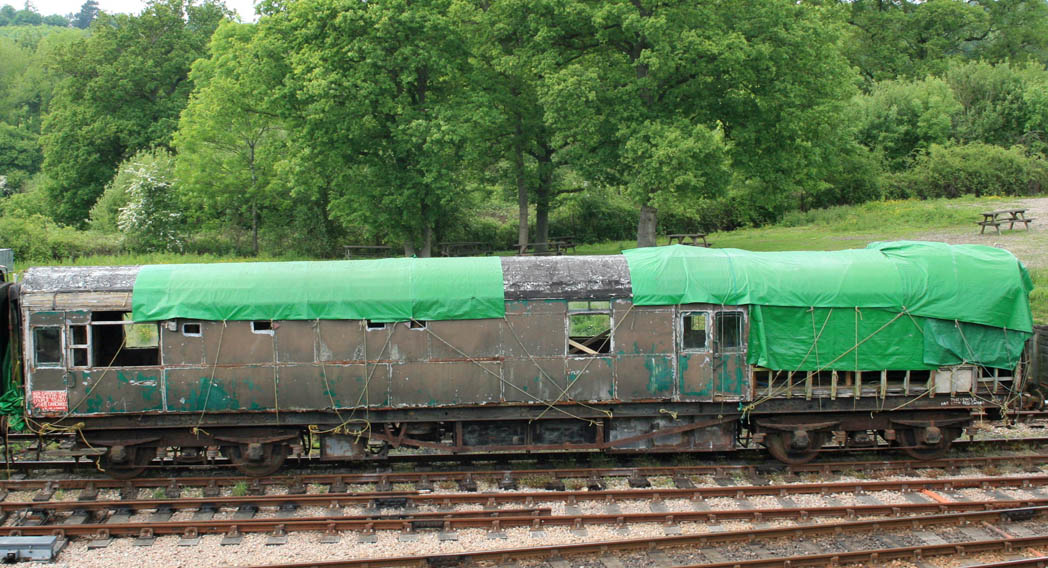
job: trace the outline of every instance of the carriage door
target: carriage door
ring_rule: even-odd
[[[746,381],[745,364],[745,319],[743,310],[703,304],[693,304],[680,306],[677,319],[679,395],[681,400],[692,401],[733,400],[741,398]]]
[[[747,383],[746,360],[746,329],[744,312],[740,309],[729,309],[716,310],[713,315],[713,347],[712,370],[714,389],[718,400],[737,400],[742,398]]]

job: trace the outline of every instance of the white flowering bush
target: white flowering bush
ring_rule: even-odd
[[[179,208],[174,186],[173,167],[173,157],[169,152],[160,149],[140,152],[122,164],[114,182],[108,190],[120,194],[125,204],[117,209],[116,226],[125,236],[128,249],[139,252],[151,252],[160,251],[181,252],[184,244],[182,226],[183,216]]]

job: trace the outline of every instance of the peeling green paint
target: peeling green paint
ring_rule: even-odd
[[[647,385],[648,392],[655,395],[659,395],[672,394],[673,380],[673,371],[670,359],[663,357],[646,357],[644,363],[644,367],[648,370],[649,378]]]
[[[189,391],[185,396],[182,410],[196,411],[207,410],[224,410],[239,409],[240,405],[235,393],[229,393],[226,388],[220,380],[212,380],[208,377],[201,377],[196,388]],[[212,384],[209,392],[209,382]]]

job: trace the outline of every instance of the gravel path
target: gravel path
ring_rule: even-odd
[[[456,530],[458,540],[444,541],[433,531],[420,531],[415,542],[401,542],[396,531],[380,531],[375,534],[377,543],[360,543],[357,533],[344,533],[338,544],[322,544],[317,533],[291,533],[286,545],[266,546],[267,535],[247,534],[239,546],[220,546],[221,535],[203,536],[197,546],[180,546],[180,537],[159,537],[151,547],[135,547],[131,538],[115,539],[108,548],[87,550],[87,540],[75,540],[63,551],[56,566],[85,567],[133,566],[137,568],[196,566],[239,566],[288,562],[301,562],[403,555],[423,555],[628,538],[650,538],[666,535],[666,527],[659,523],[630,525],[628,534],[623,535],[612,526],[591,526],[583,537],[565,527],[550,527],[537,534],[526,528],[505,529],[506,539],[489,539],[486,530]],[[748,529],[753,523],[741,521],[726,521],[712,525],[696,522],[683,523],[678,526],[684,534],[694,534]],[[790,497],[798,506],[808,508],[828,506],[827,498],[817,495],[798,495]],[[907,503],[915,495],[884,491],[869,494],[881,503]],[[639,501],[622,501],[616,504],[623,513],[649,512],[649,503]],[[706,505],[714,510],[742,508],[737,500],[725,498],[707,500]],[[694,504],[688,499],[674,499],[662,502],[668,511],[692,511]],[[750,497],[749,504],[754,507],[772,508],[781,506],[774,497]],[[974,488],[957,492],[970,500],[993,499],[989,493]],[[860,504],[858,497],[848,494],[834,494],[828,499],[843,505]],[[578,507],[584,512],[601,512],[605,503],[582,502]],[[1024,490],[1008,489],[1001,493],[1018,498],[1032,496]],[[563,505],[553,505],[553,514],[565,514]],[[360,514],[356,507],[346,507],[342,514]],[[303,509],[299,515],[318,514],[321,510]],[[789,526],[791,522],[775,520],[770,526]],[[817,518],[809,522],[836,522],[835,518]],[[274,511],[262,509],[258,517],[272,516]],[[912,476],[884,476],[885,479],[912,479]],[[979,472],[958,472],[957,477],[975,475]],[[1030,475],[1023,472],[1002,472],[1001,475]],[[222,510],[215,518],[229,516],[231,512]],[[475,506],[459,506],[457,510],[476,509]],[[942,472],[934,477],[952,477]],[[1048,473],[1047,465],[1040,470]],[[901,563],[895,566],[907,566],[911,564]],[[959,565],[944,563],[937,566]]]
[[[918,240],[940,241],[952,244],[983,244],[1007,249],[1017,256],[1028,268],[1041,268],[1048,267],[1048,255],[1044,254],[1048,247],[1048,198],[1028,198],[1026,199],[1003,199],[993,205],[996,209],[1019,208],[1027,208],[1026,217],[1037,219],[1029,225],[1029,230],[1020,229],[1008,230],[1005,226],[999,235],[989,229],[985,234],[979,234],[979,227],[976,223],[979,211],[973,209],[971,228],[941,230],[917,233],[913,237]]]

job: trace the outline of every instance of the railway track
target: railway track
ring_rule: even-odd
[[[183,488],[178,482],[201,483],[206,479],[72,480],[21,480],[5,482],[15,492],[0,502],[0,514],[6,518],[0,536],[59,535],[75,543],[76,553],[88,553],[87,547],[107,548],[117,541],[151,546],[158,540],[198,545],[205,536],[212,545],[247,543],[287,544],[291,538],[328,542],[346,541],[362,543],[399,541],[438,542],[462,540],[481,544],[489,539],[511,539],[512,543],[547,541],[543,534],[570,534],[607,544],[609,534],[648,535],[642,542],[661,542],[669,552],[673,536],[692,537],[695,530],[716,531],[718,536],[743,523],[751,527],[736,534],[760,533],[754,542],[778,538],[762,531],[784,524],[805,532],[814,520],[820,527],[839,525],[841,531],[863,531],[846,523],[873,522],[871,532],[897,531],[899,526],[934,527],[930,518],[952,516],[965,524],[988,522],[994,515],[1042,517],[1048,509],[1048,475],[869,480],[822,483],[736,484],[742,479],[737,476],[695,486],[699,474],[673,474],[658,466],[644,473],[658,477],[648,484],[674,486],[552,491],[495,490],[446,492],[425,490],[375,491],[380,482],[353,492],[333,492],[340,480],[329,477],[328,493],[297,493],[276,488],[284,478],[257,480],[258,495],[232,495],[222,490],[211,496],[168,496],[162,499],[137,498],[144,488]],[[433,555],[399,564],[373,558],[362,564],[330,564],[382,566],[455,564],[456,558],[472,561],[484,559],[465,552],[448,556]],[[720,540],[707,540],[705,545],[686,545],[710,552],[709,556],[675,554],[672,562],[657,565],[717,565]],[[772,545],[745,544],[739,557],[731,556],[731,566],[759,551],[762,559],[786,559],[791,566],[805,565]],[[99,498],[102,480],[122,490],[120,499]],[[635,470],[614,467],[603,472],[634,480],[645,478]],[[79,494],[55,495],[63,482],[67,491],[79,485]],[[583,549],[565,549],[557,554],[569,558]],[[619,554],[619,544],[612,544],[602,554]],[[594,471],[576,468],[570,474],[586,476]],[[312,483],[298,485],[313,491],[326,489]],[[513,552],[500,551],[502,560],[516,558]],[[225,482],[201,487],[229,488]],[[317,536],[291,536],[305,531]],[[968,514],[992,517],[955,517]]]
[[[583,463],[610,459],[625,462],[640,460],[651,461],[674,461],[680,459],[677,454],[598,453],[591,451],[550,451],[546,452],[514,453],[443,454],[392,454],[381,460],[368,460],[357,462],[325,462],[311,457],[288,457],[284,468],[303,471],[356,468],[394,467],[399,466],[411,467],[494,463],[517,467],[524,463],[544,464],[555,463]],[[728,467],[747,467],[753,470],[820,471],[839,467],[837,458],[845,455],[888,454],[895,463],[920,463],[921,460],[895,460],[898,448],[884,445],[859,450],[828,446],[822,450],[820,459],[808,464],[790,465],[768,462],[766,452],[761,448],[744,448],[731,453],[692,454],[689,459],[723,463]],[[27,472],[38,470],[57,470],[71,472],[97,470],[88,450],[60,450],[40,451],[30,448],[22,451],[22,455],[29,457],[0,464],[0,470]],[[998,450],[1011,447],[1048,447],[1048,436],[1016,438],[999,438],[972,440],[958,439],[952,443],[955,448],[965,450]],[[146,472],[184,472],[221,470],[235,467],[226,459],[219,456],[206,459],[199,463],[184,463],[171,460],[155,460]],[[31,444],[38,439],[34,436],[22,434],[19,439]]]
[[[602,558],[610,554],[647,553],[652,560],[651,565],[671,565],[692,568],[764,567],[836,565],[850,563],[875,563],[895,559],[919,559],[944,555],[961,555],[1048,545],[1048,536],[1017,537],[1009,535],[965,541],[821,553],[799,556],[776,556],[746,560],[733,559],[722,562],[680,563],[666,564],[666,551],[685,547],[713,557],[721,556],[716,550],[727,545],[745,543],[749,546],[776,539],[815,538],[845,534],[894,531],[899,532],[965,525],[984,525],[992,530],[998,526],[1043,518],[1048,512],[1048,507],[1037,506],[987,511],[935,514],[931,515],[789,526],[636,539],[609,540],[576,544],[513,548],[445,555],[409,556],[344,560],[278,565],[285,567],[349,568],[461,566],[483,563],[501,563],[521,559],[542,560],[564,558],[569,559],[584,556]]]
[[[585,526],[660,523],[670,527],[683,522],[716,523],[733,520],[805,519],[822,516],[855,518],[873,515],[891,517],[921,514],[1023,507],[1048,507],[1048,493],[1034,499],[1001,498],[975,501],[951,501],[931,492],[976,489],[986,491],[1013,488],[1029,490],[1048,486],[1048,475],[1028,477],[995,477],[849,482],[822,484],[797,483],[773,485],[553,492],[509,492],[430,494],[405,492],[240,496],[193,498],[96,501],[90,500],[0,502],[0,514],[14,518],[14,523],[0,528],[0,536],[49,535],[106,537],[172,534],[189,535],[248,532],[322,531],[332,535],[344,531],[400,530],[409,532],[425,528],[439,528],[446,531],[480,527],[496,533],[507,527],[528,526],[534,531],[553,526],[568,526],[580,531]],[[790,496],[807,495],[831,496],[844,494],[868,496],[865,504],[831,505],[813,508],[797,506],[789,501]],[[762,496],[776,497],[782,506],[774,508],[748,507],[712,509],[706,501],[719,498],[742,500]],[[889,491],[932,495],[917,502],[881,503],[869,495]],[[645,513],[622,513],[617,506],[627,501],[648,501],[652,511]],[[584,513],[578,508],[582,502],[595,502],[605,507],[601,513]],[[664,503],[678,499],[691,502],[689,510],[669,509]],[[175,511],[194,511],[193,520],[170,522]],[[565,513],[554,515],[550,508],[537,507],[536,503],[560,503]],[[296,519],[297,510],[324,510],[323,514]],[[279,512],[274,518],[254,519],[261,508]],[[231,519],[212,519],[221,510],[236,510]],[[363,508],[363,514],[342,515],[343,507]],[[133,515],[153,511],[151,518],[130,523]],[[452,507],[483,506],[481,510],[455,511]],[[420,507],[444,507],[443,511],[422,512]],[[524,508],[502,509],[505,505],[522,503]]]
[[[310,486],[326,487],[328,493],[346,493],[351,486],[374,485],[377,492],[391,492],[394,485],[410,485],[418,492],[431,492],[439,485],[452,485],[463,492],[476,492],[484,481],[501,490],[514,490],[526,486],[554,491],[568,491],[566,480],[575,480],[573,488],[602,489],[609,479],[626,479],[631,488],[640,489],[652,486],[651,477],[667,477],[679,489],[685,490],[693,486],[689,478],[697,475],[734,483],[739,477],[756,482],[769,471],[766,466],[745,464],[714,464],[705,465],[564,468],[546,469],[499,470],[420,471],[286,475],[255,478],[236,476],[179,477],[145,477],[128,480],[118,480],[102,477],[59,479],[32,478],[0,480],[0,495],[15,491],[39,491],[38,500],[46,501],[57,491],[82,491],[81,500],[91,500],[99,490],[115,489],[132,498],[140,490],[163,490],[167,496],[176,497],[185,489],[200,488],[205,497],[219,495],[223,489],[239,486],[248,493],[262,495],[271,487],[285,487],[291,494],[305,494]],[[773,467],[769,472],[795,476],[802,475],[881,471],[910,473],[931,468],[955,472],[965,468],[1020,468],[1031,472],[1048,462],[1048,453],[1027,455],[948,458],[932,461],[907,460],[897,461],[857,461]]]

